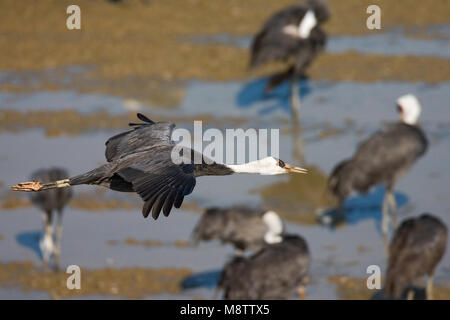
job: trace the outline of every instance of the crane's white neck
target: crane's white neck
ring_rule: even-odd
[[[408,124],[413,125],[417,124],[421,111],[421,107],[419,102],[417,98],[413,95],[412,94],[408,94],[401,97],[397,99],[397,103],[401,108],[400,117],[402,121]]]
[[[293,24],[291,24],[284,26],[282,32],[293,37],[304,39],[308,38],[310,34],[312,29],[317,25],[317,20],[316,18],[313,10],[308,10],[302,19],[298,26]]]
[[[304,16],[300,24],[299,23],[298,33],[299,37],[304,39],[309,37],[311,31],[317,24],[317,20],[316,18],[313,10],[308,10],[306,14]]]
[[[263,221],[266,225],[268,227],[268,231],[266,233],[264,237],[265,242],[270,244],[277,243],[281,242],[282,240],[281,233],[282,235],[283,229],[283,225],[282,221],[278,215],[273,211],[267,211],[263,216]]]
[[[244,164],[236,165],[225,165],[229,168],[235,173],[257,173],[263,175],[274,175],[286,173],[286,170],[277,165],[277,160],[272,157],[268,157],[263,159],[250,162]]]

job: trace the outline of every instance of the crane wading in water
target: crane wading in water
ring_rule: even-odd
[[[68,204],[72,197],[72,190],[67,188],[60,189],[54,189],[36,193],[31,193],[30,198],[33,204],[44,212],[44,233],[39,243],[39,247],[42,253],[43,261],[46,268],[49,264],[50,258],[53,254],[55,270],[59,270],[59,260],[61,252],[62,232],[63,231],[62,222],[63,209]],[[40,169],[34,172],[31,176],[31,180],[40,180],[43,182],[48,182],[64,178],[68,176],[67,170],[55,167],[48,169]],[[55,235],[56,241],[53,240],[53,220],[56,215],[56,226]]]
[[[172,159],[172,151],[176,146],[175,142],[170,139],[175,124],[166,122],[154,122],[141,114],[136,114],[143,123],[129,123],[135,128],[114,136],[107,141],[105,155],[108,162],[91,171],[69,178],[47,183],[43,183],[36,181],[20,183],[11,187],[15,191],[38,191],[84,184],[101,185],[116,191],[138,193],[145,203],[142,210],[143,217],[147,217],[152,210],[152,218],[157,219],[161,211],[167,217],[173,207],[179,208],[183,201],[184,197],[192,192],[195,186],[197,177],[210,175],[214,176],[229,175],[236,173],[256,173],[264,175],[274,175],[288,173],[307,173],[306,169],[290,165],[277,158],[269,157],[239,165],[228,165],[216,163],[193,150],[187,148],[183,148],[183,158],[190,157],[189,161],[184,161],[180,164],[175,164]],[[202,159],[202,163],[196,165],[192,159]]]
[[[400,117],[400,121],[390,125],[387,129],[377,132],[361,144],[352,158],[340,162],[331,173],[329,180],[329,187],[332,193],[338,198],[340,209],[343,210],[343,203],[353,190],[364,193],[374,186],[383,183],[386,187],[386,191],[382,206],[382,229],[385,236],[389,231],[389,210],[392,217],[392,223],[395,230],[397,226],[396,203],[393,193],[393,189],[396,182],[427,150],[428,143],[424,132],[417,123],[421,110],[420,104],[415,96],[409,94],[401,97],[397,100],[397,107]]]
[[[300,102],[299,81],[301,77],[305,75],[305,70],[324,48],[326,41],[326,33],[322,30],[321,25],[329,19],[329,11],[327,6],[324,2],[317,0],[311,0],[304,3],[292,5],[276,13],[271,17],[267,21],[256,35],[251,46],[251,54],[250,67],[255,68],[270,61],[282,61],[284,62],[292,60],[287,69],[271,77],[266,87],[266,92],[276,87],[286,80],[291,79],[291,105],[294,116],[298,117],[300,113]]]

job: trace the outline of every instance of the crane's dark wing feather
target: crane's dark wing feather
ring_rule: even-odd
[[[139,113],[138,112],[137,117],[144,122],[142,123],[130,123],[130,126],[134,127],[133,129],[116,135],[106,141],[106,146],[105,155],[108,162],[112,161],[127,155],[138,152],[147,150],[156,145],[170,145],[174,143],[171,140],[171,133],[176,124],[165,122],[160,122],[156,123]]]
[[[135,192],[138,193],[145,202],[142,212],[146,218],[152,210],[153,219],[158,219],[161,209],[164,215],[168,216],[173,206],[179,209],[185,196],[191,193],[195,187],[196,181],[194,174],[194,164],[176,164],[171,161],[171,154],[172,146],[155,146],[148,151],[143,152],[136,156],[124,167],[118,169],[116,173],[124,180],[131,183]]]

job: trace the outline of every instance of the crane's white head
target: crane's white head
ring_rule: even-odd
[[[267,157],[262,159],[239,165],[227,165],[227,167],[231,169],[236,173],[258,173],[262,175],[275,175],[289,173],[307,173],[306,169],[290,165],[281,160],[274,157]]]
[[[421,112],[421,108],[420,103],[415,96],[411,94],[406,95],[402,96],[397,99],[397,109],[400,115],[400,120],[408,124],[413,125],[417,123],[419,117]]]
[[[262,217],[263,222],[265,223],[268,229],[264,237],[265,242],[270,243],[268,244],[274,243],[278,243],[282,241],[283,224],[281,219],[278,215],[278,214],[273,211],[267,211]]]

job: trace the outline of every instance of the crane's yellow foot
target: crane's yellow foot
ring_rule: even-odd
[[[11,186],[11,189],[17,191],[27,191],[25,192],[37,191],[41,190],[43,186],[42,185],[40,182],[36,181],[31,181],[33,182],[25,182],[19,183],[13,186]]]
[[[298,296],[300,300],[305,300],[306,298],[306,288],[303,286],[301,286],[297,288],[297,290]]]

